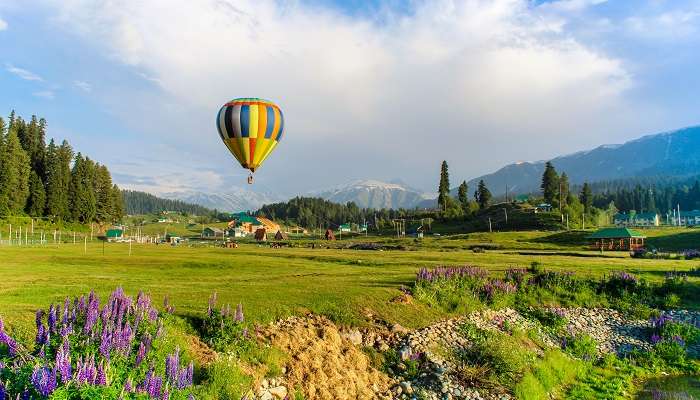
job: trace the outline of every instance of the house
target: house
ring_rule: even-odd
[[[225,236],[223,230],[219,228],[213,227],[207,227],[203,229],[202,234],[201,233],[202,238],[222,238]]]
[[[676,226],[700,226],[700,210],[686,211],[680,211],[680,219],[678,215],[678,212],[674,210],[675,211],[671,213],[667,216],[670,220],[670,224]]]
[[[233,220],[235,221],[234,226],[242,228],[246,232],[251,234],[257,231],[257,229],[264,228],[264,225],[256,218],[244,213],[233,214]]]
[[[553,207],[552,206],[551,204],[547,203],[541,203],[534,207],[534,211],[535,213],[542,212],[552,212]]]
[[[279,229],[275,235],[275,240],[288,240],[289,238],[288,234],[280,230]]]
[[[660,226],[660,219],[658,214],[654,212],[641,213],[637,213],[633,211],[628,212],[630,213],[619,213],[614,215],[613,219],[613,223],[618,226]]]
[[[105,236],[106,240],[109,242],[121,241],[124,237],[123,236],[124,231],[121,229],[110,229],[106,231]]]
[[[181,237],[170,234],[166,234],[165,238],[165,242],[173,244],[177,244],[182,240]]]
[[[260,228],[255,231],[255,240],[258,241],[267,241],[267,236],[265,228]]]
[[[247,230],[246,232],[242,227],[235,227],[231,228],[228,228],[226,232],[227,236],[237,238],[246,237],[248,234]]]
[[[592,248],[602,250],[619,250],[624,251],[640,249],[644,247],[644,240],[646,236],[637,231],[624,227],[622,228],[603,228],[586,237],[588,239],[592,242],[591,244]]]
[[[268,231],[272,232],[276,232],[280,230],[280,225],[277,224],[271,220],[268,219],[263,217],[256,217],[257,221]]]
[[[336,240],[333,230],[329,228],[329,229],[326,230],[325,235],[325,240],[333,241]]]

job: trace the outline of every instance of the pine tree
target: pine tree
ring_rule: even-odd
[[[591,210],[593,201],[593,197],[591,189],[589,183],[585,182],[582,187],[579,197],[579,199],[584,208],[584,212],[588,214]]]
[[[444,210],[450,190],[448,167],[447,161],[443,161],[441,167],[440,179],[438,191],[438,207]]]
[[[461,206],[465,213],[469,211],[468,187],[468,186],[465,180],[460,185],[458,189],[458,200]]]
[[[561,203],[559,206],[560,210],[565,208],[568,202],[570,188],[568,176],[564,171],[560,176],[559,183],[559,187],[560,191],[559,198]]]
[[[115,219],[114,206],[114,197],[112,181],[108,169],[103,165],[97,165],[94,184],[95,184],[96,210],[96,220],[99,222],[108,222]]]
[[[554,167],[551,162],[547,162],[545,166],[545,170],[542,177],[541,188],[545,202],[550,204],[554,204],[554,200],[557,198],[558,192],[559,178],[557,173]]]
[[[73,157],[73,150],[65,139],[62,144],[57,147],[52,138],[46,152],[47,175],[46,182],[46,194],[47,198],[46,215],[58,218],[64,220],[68,220],[73,216],[69,205],[69,189],[71,174],[70,164]]]
[[[0,152],[0,212],[2,215],[13,214],[11,215],[20,214],[24,211],[29,193],[29,182],[30,162],[29,157],[22,147],[16,133],[17,124],[13,123],[12,127],[3,138],[2,148]]]
[[[29,197],[27,201],[26,211],[30,216],[39,217],[43,215],[46,205],[46,193],[41,179],[35,170],[30,171],[29,184]]]
[[[89,222],[95,220],[96,208],[96,204],[93,179],[93,172],[91,168],[91,160],[84,158],[80,152],[76,156],[71,173],[69,189],[69,199],[72,207],[71,212],[71,216],[72,220],[82,222]]]
[[[491,200],[492,196],[484,181],[480,179],[477,189],[475,193],[475,198],[478,204],[480,209],[485,209],[489,204]]]

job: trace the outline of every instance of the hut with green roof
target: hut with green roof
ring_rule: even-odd
[[[592,246],[594,249],[605,250],[614,250],[627,251],[640,249],[644,247],[644,240],[646,236],[639,232],[625,227],[619,228],[603,228],[586,237],[592,241]]]

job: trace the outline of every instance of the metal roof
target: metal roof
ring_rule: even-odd
[[[586,237],[589,239],[605,239],[628,238],[646,238],[646,236],[639,232],[628,228],[603,228]]]

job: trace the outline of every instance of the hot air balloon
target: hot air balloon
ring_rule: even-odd
[[[283,136],[284,123],[283,114],[278,106],[270,101],[257,98],[239,98],[230,101],[222,106],[217,115],[217,126],[220,137],[231,153],[238,161],[243,168],[250,170],[248,181],[250,185],[253,181],[253,174],[273,151]]]

